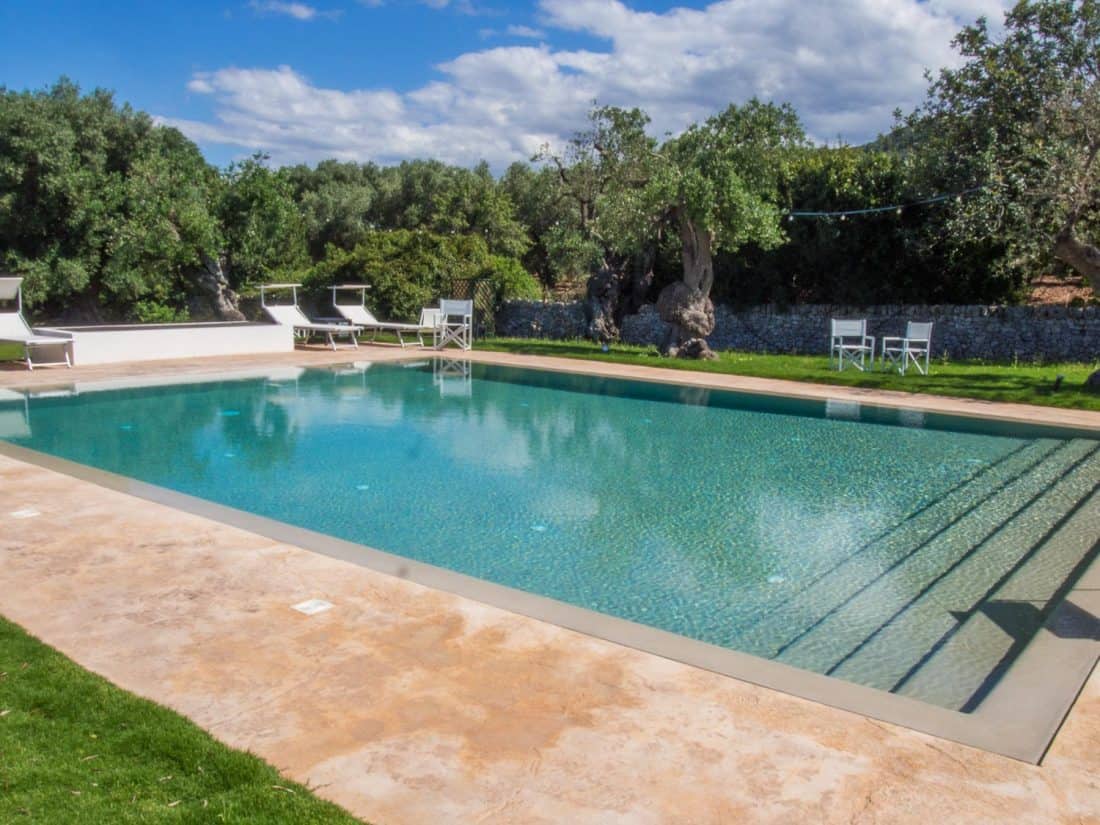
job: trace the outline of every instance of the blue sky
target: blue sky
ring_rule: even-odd
[[[1008,0],[720,0],[713,2],[638,0],[541,0],[521,3],[492,0],[241,0],[237,2],[7,2],[0,4],[0,81],[10,89],[40,88],[66,74],[88,89],[99,85],[195,138],[211,161],[221,164],[263,148],[278,163],[315,162],[326,157],[392,162],[409,157],[434,157],[465,165],[487,158],[497,171],[546,143],[557,144],[582,125],[591,101],[644,108],[653,118],[653,133],[676,132],[691,122],[754,95],[794,103],[812,137],[820,141],[861,142],[890,127],[892,110],[917,105],[925,88],[922,72],[956,60],[948,43],[960,26],[982,14],[998,21]]]

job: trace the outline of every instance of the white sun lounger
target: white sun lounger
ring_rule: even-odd
[[[406,347],[405,334],[415,335],[420,347],[425,346],[423,337],[425,333],[434,333],[440,319],[440,310],[433,308],[423,308],[418,323],[389,322],[380,320],[365,306],[365,292],[368,287],[364,285],[340,285],[332,287],[334,308],[348,321],[373,332],[392,332],[396,334],[402,348]],[[359,301],[342,303],[339,300],[339,291],[359,291]]]
[[[301,284],[268,284],[260,287],[262,308],[274,322],[286,326],[292,326],[296,335],[300,334],[306,337],[315,334],[323,335],[332,349],[337,350],[336,337],[347,337],[349,342],[343,346],[347,348],[358,349],[357,335],[362,331],[362,327],[351,324],[317,323],[306,317],[297,304],[297,289]],[[293,304],[267,304],[267,291],[291,289]]]
[[[0,342],[21,344],[23,349],[23,360],[30,371],[37,366],[63,366],[72,367],[72,337],[61,333],[43,334],[34,332],[22,316],[21,287],[22,277],[0,277],[0,301],[16,303],[14,309],[0,309]],[[43,360],[39,353],[45,354],[49,349],[57,353],[52,360]]]

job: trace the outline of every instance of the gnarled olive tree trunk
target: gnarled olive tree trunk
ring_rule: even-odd
[[[588,320],[588,334],[592,339],[604,343],[619,339],[624,316],[638,311],[645,299],[653,280],[657,248],[655,243],[647,246],[643,252],[633,258],[607,257],[602,267],[588,279],[586,290],[586,312]]]
[[[705,339],[713,331],[715,324],[714,308],[709,296],[714,280],[713,251],[714,238],[712,233],[695,222],[679,208],[674,215],[679,225],[682,248],[683,278],[663,289],[657,301],[657,309],[662,320],[669,324],[669,330],[662,348],[663,354],[674,357],[697,358],[716,358]]]
[[[229,282],[224,270],[224,261],[202,255],[202,267],[196,272],[196,282],[209,302],[217,318],[228,321],[241,321],[246,320],[238,305],[239,297],[230,287]]]
[[[1093,245],[1084,243],[1075,237],[1073,223],[1071,222],[1055,237],[1054,252],[1055,257],[1067,264],[1086,279],[1096,294],[1100,297],[1100,249]],[[1085,386],[1100,391],[1100,370],[1096,370],[1086,379]]]

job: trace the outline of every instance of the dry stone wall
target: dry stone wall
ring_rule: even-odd
[[[716,328],[707,341],[712,348],[763,352],[813,354],[827,352],[830,318],[867,318],[869,334],[878,337],[903,334],[907,320],[933,321],[933,356],[957,359],[977,358],[992,360],[1093,361],[1100,358],[1100,307],[909,306],[899,305],[861,307],[822,305],[801,305],[788,307],[761,306],[735,310],[724,306],[716,307]],[[517,301],[505,303],[497,317],[497,333],[504,336],[570,339],[584,336],[587,325],[584,304]],[[666,328],[652,305],[645,306],[638,314],[625,317],[621,337],[627,343],[653,345],[662,341]]]

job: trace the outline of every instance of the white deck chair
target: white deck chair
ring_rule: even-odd
[[[904,375],[909,364],[915,366],[920,374],[927,375],[930,355],[930,344],[933,322],[909,322],[906,326],[905,336],[901,337],[883,337],[882,342],[882,364],[897,368],[900,374]]]
[[[468,350],[472,348],[473,340],[473,300],[455,300],[445,299],[440,301],[440,318],[433,337],[433,344],[436,349],[444,349],[448,344],[453,343],[463,350]]]
[[[323,335],[333,350],[338,349],[336,337],[347,337],[349,341],[343,348],[358,349],[357,335],[362,331],[362,327],[351,324],[316,323],[307,318],[298,306],[297,299],[297,289],[301,284],[268,284],[260,286],[262,307],[275,323],[287,326],[292,326],[296,335],[301,335],[308,339],[309,335],[318,334]],[[268,304],[266,292],[291,289],[293,304]]]
[[[847,320],[831,319],[830,346],[830,366],[835,362],[837,371],[842,371],[846,365],[850,365],[863,372],[866,367],[866,359],[869,355],[872,368],[874,364],[875,338],[866,334],[866,320]]]
[[[407,346],[404,336],[408,334],[415,335],[420,347],[425,346],[423,337],[425,333],[433,333],[438,322],[439,309],[423,308],[418,323],[389,322],[380,320],[365,306],[365,292],[368,287],[364,285],[341,285],[332,287],[333,293],[333,304],[338,313],[351,323],[358,325],[376,334],[380,332],[392,332],[396,334],[402,349]],[[338,298],[338,290],[356,291],[361,294],[358,302],[340,302]]]
[[[15,303],[14,309],[0,309],[0,342],[21,344],[23,349],[23,360],[30,371],[37,366],[72,366],[72,337],[59,333],[44,334],[34,332],[26,322],[22,314],[21,287],[22,277],[0,277],[0,301]],[[54,352],[53,360],[42,360],[50,349]]]

